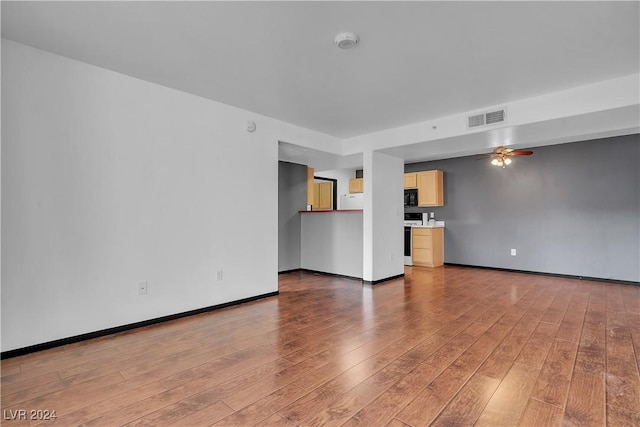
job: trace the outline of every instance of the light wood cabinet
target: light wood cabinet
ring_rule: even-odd
[[[315,192],[314,187],[314,168],[310,167],[307,167],[307,205],[314,205]]]
[[[417,266],[434,267],[442,266],[444,261],[444,228],[422,228],[412,227],[412,258],[413,264]]]
[[[314,183],[314,197],[313,210],[332,210],[332,182],[324,182],[322,183]]]
[[[349,180],[349,192],[352,193],[363,193],[363,178],[354,178]]]
[[[417,173],[405,173],[404,176],[404,188],[407,189],[413,189],[417,188]]]
[[[443,172],[438,170],[432,170],[430,171],[416,172],[418,193],[418,206],[424,207],[443,206],[444,204],[443,191]]]

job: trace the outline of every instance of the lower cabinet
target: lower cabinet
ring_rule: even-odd
[[[417,266],[434,267],[442,266],[444,261],[444,228],[422,228],[412,227],[412,258],[413,264]]]

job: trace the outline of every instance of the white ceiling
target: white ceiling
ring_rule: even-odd
[[[341,138],[347,138],[587,84],[640,72],[639,2],[619,2],[266,2],[2,2],[2,36],[11,40],[241,108]],[[333,43],[334,36],[341,31],[357,31],[361,41],[356,49],[342,52]]]

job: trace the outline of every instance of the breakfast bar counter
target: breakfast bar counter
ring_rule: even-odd
[[[345,210],[319,211],[300,211],[301,215],[301,267],[305,269],[357,278],[363,278],[363,219],[362,210]]]

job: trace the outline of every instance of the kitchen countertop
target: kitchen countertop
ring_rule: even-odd
[[[298,212],[302,214],[315,213],[332,213],[353,212],[362,212],[362,209],[342,209],[338,210],[313,210],[309,211],[305,210],[299,210]]]
[[[445,228],[445,221],[435,221],[435,225],[413,225],[410,227],[421,228]]]

